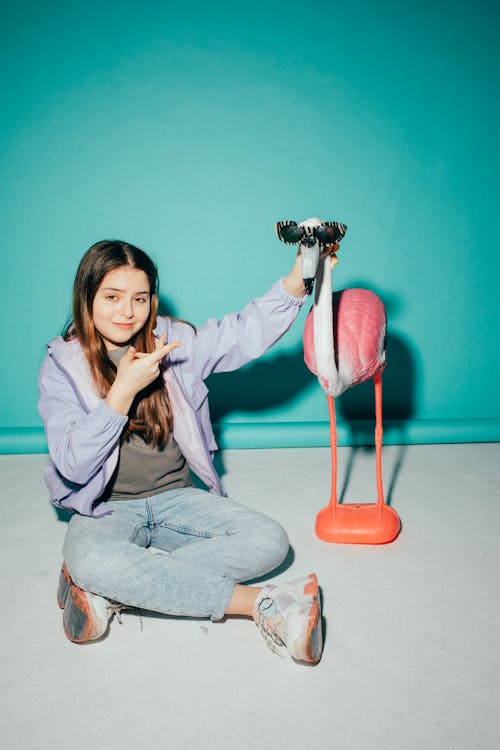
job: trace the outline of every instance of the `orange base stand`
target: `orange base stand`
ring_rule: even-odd
[[[393,509],[386,505],[380,510],[376,504],[342,504],[333,510],[328,506],[318,513],[315,526],[316,536],[325,541],[338,543],[365,544],[383,544],[393,541],[399,533],[401,526],[400,520],[397,514]]]
[[[337,447],[335,410],[333,397],[328,396],[332,461],[332,486],[330,503],[317,514],[315,529],[317,537],[327,542],[357,544],[384,544],[393,541],[400,532],[401,524],[398,514],[390,507],[385,505],[382,482],[382,383],[380,374],[374,378],[376,407],[376,427],[375,434],[377,489],[378,497],[376,503],[339,504],[337,498]]]

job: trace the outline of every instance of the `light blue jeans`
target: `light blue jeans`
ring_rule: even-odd
[[[151,497],[135,500],[109,501],[110,515],[94,518],[76,514],[71,518],[64,542],[63,555],[70,574],[76,584],[83,589],[132,607],[174,615],[206,617],[219,621],[224,616],[236,582],[248,581],[268,573],[279,565],[287,555],[289,544],[286,532],[276,521],[225,498],[192,487],[167,491]],[[169,554],[153,554],[148,550],[150,546],[163,550]]]

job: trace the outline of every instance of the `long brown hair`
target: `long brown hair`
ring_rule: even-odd
[[[152,352],[155,348],[154,330],[158,305],[158,273],[155,265],[145,252],[131,244],[116,240],[103,240],[92,245],[82,258],[77,271],[73,288],[73,319],[63,336],[67,340],[77,337],[88,362],[93,379],[100,397],[105,398],[116,377],[116,368],[107,355],[105,344],[93,321],[93,302],[100,285],[107,272],[120,267],[127,266],[143,271],[149,280],[151,308],[147,321],[131,342],[139,352]],[[173,426],[172,410],[161,373],[149,386],[141,391],[133,402],[129,415],[129,422],[123,437],[127,440],[132,433],[140,434],[146,442],[158,447],[163,447]]]

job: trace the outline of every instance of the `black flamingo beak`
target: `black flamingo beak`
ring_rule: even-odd
[[[314,284],[314,278],[305,278],[303,279],[304,283],[306,292],[307,295],[311,295],[313,290]]]

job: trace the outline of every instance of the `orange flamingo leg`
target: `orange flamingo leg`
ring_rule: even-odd
[[[382,376],[379,374],[374,377],[376,419],[375,432],[376,462],[377,501],[377,505],[379,510],[379,517],[381,517],[382,509],[385,504],[382,477],[382,450],[383,434],[382,411]]]
[[[337,495],[337,447],[335,411],[333,399],[328,395],[332,464],[332,485],[330,503],[318,513],[315,528],[316,534],[320,539],[330,542],[358,544],[381,544],[393,541],[397,536],[401,527],[400,519],[395,511],[385,504],[382,480],[382,382],[381,373],[374,376],[376,421],[375,434],[377,494],[377,503],[338,504]]]
[[[337,491],[337,444],[336,421],[335,407],[334,398],[331,396],[327,396],[328,402],[330,422],[330,437],[331,455],[332,477],[331,481],[330,508],[334,519],[336,511],[338,506]]]

